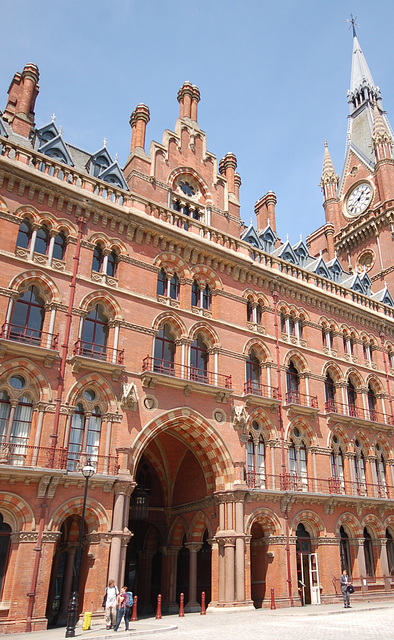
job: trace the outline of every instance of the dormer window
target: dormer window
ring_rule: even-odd
[[[109,164],[108,159],[104,156],[99,156],[94,160],[93,165],[93,175],[94,177],[98,177],[104,170],[108,168]]]

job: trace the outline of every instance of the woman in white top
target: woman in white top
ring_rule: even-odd
[[[105,599],[105,618],[106,628],[109,629],[113,628],[116,618],[116,605],[117,597],[119,592],[114,580],[110,579],[108,585],[106,588],[104,599]]]

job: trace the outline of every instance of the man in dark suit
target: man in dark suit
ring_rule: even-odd
[[[346,608],[350,608],[350,596],[348,591],[348,587],[351,583],[351,582],[347,573],[346,569],[344,569],[340,577],[340,581],[342,596],[343,594],[344,607]]]

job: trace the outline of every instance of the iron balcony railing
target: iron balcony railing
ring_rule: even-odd
[[[313,493],[317,493],[329,495],[360,496],[369,498],[388,499],[394,499],[394,487],[391,485],[380,483],[375,484],[364,481],[348,481],[338,477],[321,478],[317,478],[301,474],[288,472],[287,473],[274,475],[248,470],[246,473],[246,481],[249,488],[254,489],[258,488],[270,491],[302,492]]]
[[[19,326],[14,324],[4,323],[2,327],[0,338],[6,339],[22,343],[54,350],[58,350],[58,334],[53,334],[32,328]]]
[[[226,375],[195,367],[180,364],[147,356],[143,361],[142,366],[142,372],[148,371],[174,377],[179,379],[183,379],[232,390],[232,379],[231,375]]]
[[[286,404],[290,405],[290,404],[318,409],[318,403],[317,396],[313,396],[301,393],[296,390],[290,390],[286,392]]]
[[[344,416],[348,416],[381,424],[387,424],[394,427],[394,421],[391,415],[387,415],[373,408],[360,409],[353,404],[348,405],[338,402],[333,399],[325,401],[325,409],[326,413],[336,413]]]
[[[124,349],[119,350],[102,345],[85,341],[86,340],[78,339],[74,346],[74,355],[82,356],[114,364],[123,365],[124,361]]]
[[[244,395],[253,395],[269,399],[279,400],[279,393],[277,388],[273,387],[250,380],[247,380],[244,385]]]

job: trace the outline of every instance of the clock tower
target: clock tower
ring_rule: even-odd
[[[350,88],[347,94],[349,109],[347,138],[344,164],[341,178],[336,174],[326,143],[325,148],[321,186],[324,198],[325,225],[309,236],[307,240],[310,252],[314,255],[321,251],[330,260],[336,254],[344,267],[353,273],[367,271],[376,289],[383,288],[386,281],[389,288],[394,289],[394,182],[393,137],[391,126],[382,105],[380,88],[375,84],[358,40],[353,21],[353,46]]]

